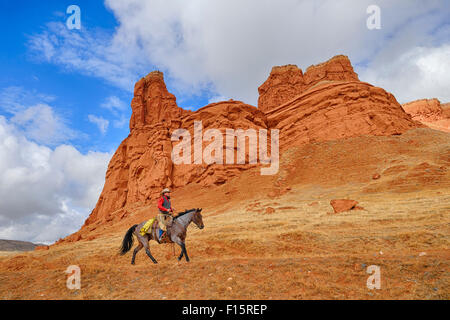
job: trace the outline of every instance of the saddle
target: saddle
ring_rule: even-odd
[[[155,218],[150,218],[144,225],[140,231],[140,233],[143,237],[148,231],[148,230],[154,226],[155,235],[157,239],[156,240],[160,243],[172,243],[172,242],[168,235],[168,232],[164,232],[160,240],[159,239],[159,235],[162,230],[159,227],[159,223],[157,219]]]

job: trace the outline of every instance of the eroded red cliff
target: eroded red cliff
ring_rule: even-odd
[[[249,156],[248,147],[245,152],[246,164],[225,164],[227,148],[225,143],[211,154],[219,152],[224,164],[195,163],[194,123],[200,121],[203,135],[209,128],[223,134],[228,129],[280,130],[280,153],[292,147],[317,141],[332,140],[363,135],[398,135],[410,129],[423,126],[404,111],[393,95],[382,89],[360,81],[347,57],[337,56],[324,63],[309,67],[305,73],[293,65],[274,67],[268,79],[259,88],[258,108],[233,100],[214,103],[192,112],[177,107],[175,96],[167,91],[162,72],[153,72],[136,83],[134,97],[131,103],[132,113],[129,136],[122,142],[109,163],[104,187],[96,206],[82,228],[123,218],[133,213],[133,206],[144,206],[154,202],[162,188],[167,187],[176,189],[191,184],[198,184],[204,187],[223,184],[243,171],[259,164],[248,165]],[[191,163],[175,164],[172,158],[172,151],[180,142],[171,139],[173,133],[180,128],[188,131],[191,138],[189,142],[192,152],[190,156]],[[64,241],[78,241],[82,236],[78,233],[68,237]],[[208,141],[204,139],[201,144],[203,151],[214,139]],[[227,149],[237,150],[235,146]]]
[[[450,132],[450,109],[447,104],[442,104],[438,99],[434,98],[435,99],[422,99],[410,102],[402,105],[403,109],[415,120],[433,129],[442,131],[446,132]]]
[[[359,81],[357,74],[354,71],[350,61],[347,56],[338,55],[323,63],[311,66],[306,70],[305,74],[295,65],[277,66],[273,68],[268,78],[258,89],[259,92],[258,107],[261,111],[267,112],[287,102],[317,84],[329,81]]]

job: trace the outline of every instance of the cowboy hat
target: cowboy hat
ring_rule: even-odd
[[[161,191],[161,195],[163,195],[165,193],[170,193],[171,192],[170,189],[166,188]]]

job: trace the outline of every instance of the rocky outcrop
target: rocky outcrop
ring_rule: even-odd
[[[330,81],[359,81],[357,74],[355,73],[348,57],[340,55],[332,58],[326,62],[309,67],[305,74],[295,65],[277,66],[273,68],[268,78],[258,89],[259,92],[258,107],[261,111],[267,112],[285,103],[304,92],[318,83]]]
[[[444,117],[448,119],[450,119],[450,103],[443,103],[445,104],[441,104],[441,109],[442,107]]]
[[[353,210],[363,210],[363,208],[358,206],[358,202],[354,200],[344,199],[337,199],[335,200],[331,200],[330,203],[334,210],[334,213],[338,213]]]
[[[442,119],[443,115],[442,116],[443,111],[440,105],[440,101],[437,99],[422,99],[418,100],[401,105],[406,112],[411,115],[413,119],[421,122],[425,122],[436,121]]]
[[[198,183],[204,186],[222,184],[232,177],[236,176],[242,171],[256,165],[249,165],[248,147],[245,152],[246,165],[234,164],[208,164],[200,157],[200,163],[196,163],[194,151],[195,144],[194,121],[201,125],[202,135],[210,129],[218,129],[224,138],[225,129],[254,129],[267,128],[266,115],[256,108],[238,101],[226,101],[208,105],[192,113],[178,113],[176,109],[171,106],[173,113],[166,113],[164,120],[153,124],[146,123],[141,126],[134,126],[129,136],[123,141],[110,161],[106,175],[105,185],[95,208],[85,223],[86,226],[98,221],[107,222],[113,218],[114,212],[125,207],[130,204],[140,203],[144,205],[155,201],[163,187],[177,188],[192,183]],[[172,135],[178,129],[186,129],[191,139],[189,143],[191,151],[190,162],[174,165],[172,158],[172,150],[180,141],[171,141]],[[222,163],[226,163],[226,141],[223,137],[222,150]],[[203,151],[213,141],[202,139],[201,146]],[[149,96],[148,92],[143,91],[142,96]],[[153,105],[150,99],[145,105]],[[122,211],[123,217],[127,214]]]
[[[273,67],[268,79],[258,88],[259,93],[258,106],[261,111],[265,112],[269,111],[273,108],[282,104],[298,95],[305,90],[306,86],[302,70],[295,65],[287,65],[285,66],[279,66]]]
[[[95,229],[95,224],[124,218],[133,213],[133,206],[140,207],[154,203],[161,189],[165,187],[176,189],[193,183],[205,187],[224,184],[231,178],[240,175],[242,171],[259,165],[249,163],[250,138],[246,143],[244,154],[245,164],[237,164],[237,143],[227,147],[224,134],[228,130],[267,130],[269,135],[272,129],[280,129],[280,152],[294,146],[317,141],[332,140],[361,135],[396,135],[421,125],[405,113],[394,97],[382,89],[359,81],[347,57],[337,56],[324,63],[310,67],[305,73],[293,65],[274,67],[268,79],[260,88],[259,108],[232,100],[210,104],[191,113],[177,106],[175,96],[167,91],[162,72],[153,72],[136,83],[134,97],[131,103],[132,113],[129,136],[122,142],[110,161],[106,175],[105,185],[95,208],[85,223],[84,228]],[[175,163],[172,156],[184,141],[191,151],[183,163]],[[58,242],[82,240],[81,234],[74,234]],[[221,159],[223,164],[205,161],[205,154]],[[173,139],[174,133],[184,128],[185,137]],[[227,155],[230,150],[233,155],[233,163],[227,163]],[[219,147],[210,148],[217,138]],[[200,155],[195,151],[200,146]],[[204,137],[205,133],[209,133],[209,138]],[[204,139],[196,140],[200,136]]]
[[[295,98],[278,107],[266,112],[269,127],[280,129],[280,148],[320,141],[334,140],[362,135],[399,135],[412,128],[421,127],[421,125],[412,120],[410,116],[405,113],[393,95],[382,89],[363,82],[355,81],[333,81],[316,85]]]
[[[191,112],[178,107],[176,103],[176,98],[173,94],[169,93],[165,85],[163,73],[159,71],[153,71],[136,83],[134,90],[134,96],[131,103],[132,113],[130,121],[130,131],[150,125],[162,122],[163,123],[180,117]]]
[[[41,245],[43,246],[36,246],[34,250],[37,251],[44,251],[49,250],[49,246],[45,245]]]
[[[450,132],[450,110],[447,106],[447,104],[441,105],[441,103],[438,99],[434,98],[435,99],[423,99],[410,102],[402,105],[403,109],[415,120],[433,129],[442,131],[446,132]]]
[[[322,81],[359,81],[358,76],[355,72],[350,61],[348,57],[343,55],[338,55],[325,62],[315,65],[308,67],[305,73],[305,82],[309,85],[307,86],[312,86]]]
[[[360,81],[349,60],[346,56],[339,55],[323,63],[309,67],[305,74],[295,66],[274,67],[268,79],[259,88],[260,95],[257,106],[266,113],[269,127],[280,130],[280,148],[318,141],[332,140],[367,134],[372,135],[389,135],[400,134],[412,128],[422,126],[413,120],[404,111],[393,95],[382,89]]]

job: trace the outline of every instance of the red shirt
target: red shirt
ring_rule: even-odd
[[[165,196],[161,196],[161,197],[158,201],[158,209],[164,212],[169,212],[169,209],[168,209],[163,206],[164,202],[165,199],[168,203],[169,202],[167,198]]]

